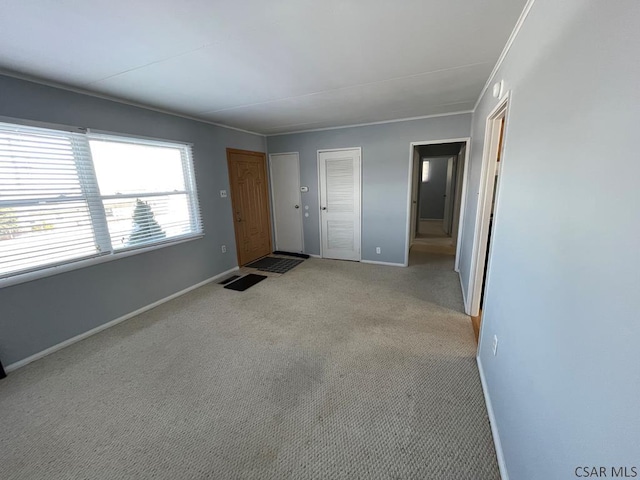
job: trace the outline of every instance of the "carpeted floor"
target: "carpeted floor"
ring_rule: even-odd
[[[241,294],[212,283],[12,373],[0,383],[0,478],[5,479],[336,479],[499,479],[491,434],[474,357],[475,345],[470,319],[463,314],[458,277],[452,270],[453,257],[419,253],[412,255],[412,267],[403,268],[314,259],[309,259],[283,276],[270,278]]]

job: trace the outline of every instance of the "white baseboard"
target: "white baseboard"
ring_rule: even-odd
[[[407,266],[403,263],[396,263],[386,262],[367,260],[360,260],[360,263],[390,266],[402,267],[406,267]]]
[[[225,276],[235,271],[239,270],[239,267],[235,267],[189,287],[134,311],[106,323],[100,325],[92,329],[71,338],[28,357],[6,366],[5,370],[7,373],[15,370],[75,343],[116,325],[122,322],[156,307],[160,305]]]
[[[310,257],[317,258],[323,258],[319,255],[313,254],[306,254],[309,255]]]
[[[509,477],[505,461],[499,434],[497,427],[493,409],[486,382],[481,360],[478,355],[476,359],[479,371],[481,382],[489,419],[496,452],[499,469],[502,480],[509,480]]]

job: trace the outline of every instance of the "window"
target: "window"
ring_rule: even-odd
[[[422,163],[422,182],[428,182],[429,180],[429,174],[430,164],[428,160],[423,160]]]
[[[0,278],[89,258],[115,254],[122,251],[176,241],[201,234],[202,230],[192,165],[191,150],[188,145],[88,133],[77,133],[0,123]]]

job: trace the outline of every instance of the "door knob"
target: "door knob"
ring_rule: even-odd
[[[325,207],[320,207],[322,208],[320,209],[324,211],[328,209]]]
[[[295,208],[298,209],[300,208],[299,205],[295,205]]]

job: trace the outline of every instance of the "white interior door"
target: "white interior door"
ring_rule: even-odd
[[[274,213],[275,249],[281,251],[303,253],[303,227],[301,203],[299,163],[298,153],[286,153],[284,154],[273,154],[269,156],[270,160],[271,188]]]
[[[453,192],[453,181],[454,161],[454,157],[448,158],[447,167],[447,173],[445,193],[444,218],[443,223],[443,229],[447,235],[451,235],[452,229],[452,223],[453,203],[454,199]]]
[[[324,151],[318,151],[320,204],[322,257],[328,258],[359,261],[361,257],[361,148],[356,148],[348,149]]]

